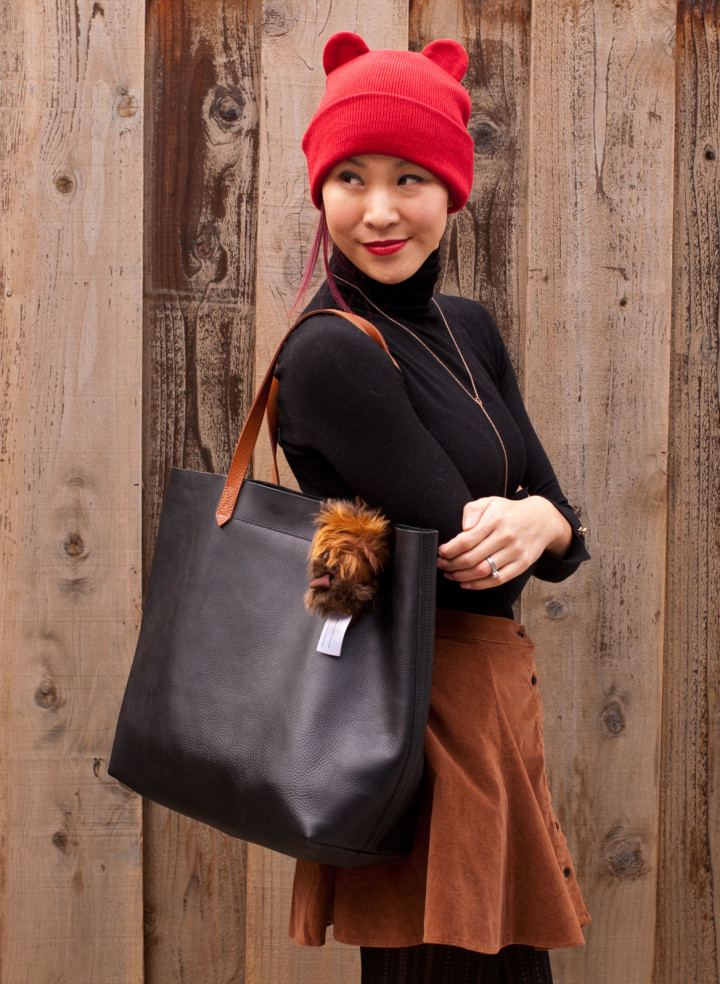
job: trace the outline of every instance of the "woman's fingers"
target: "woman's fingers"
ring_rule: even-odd
[[[459,534],[439,547],[438,553],[440,558],[448,563],[452,563],[480,546],[489,536],[493,532],[491,528],[486,528],[484,520],[476,526]]]
[[[498,563],[498,578],[492,578],[492,576],[470,578],[466,580],[459,581],[459,586],[464,589],[477,590],[482,590],[497,587],[511,580],[515,577],[522,573],[523,569],[522,565],[516,562],[511,562],[502,566]]]
[[[447,579],[462,583],[487,578],[492,580],[494,584],[500,583],[502,570],[502,577],[506,580],[506,568],[517,559],[514,551],[506,549],[497,549],[489,551],[476,561],[462,565],[456,566],[452,569],[443,571]],[[492,557],[498,577],[492,578],[493,569],[487,557]]]
[[[465,505],[463,512],[463,518],[462,525],[463,531],[469,530],[476,526],[493,501],[494,497],[485,497],[480,499],[471,501]]]
[[[469,502],[465,505],[463,513],[463,531],[439,547],[439,553],[440,557],[447,560],[452,560],[466,553],[487,537],[502,519],[502,504],[508,500],[492,496]]]
[[[438,568],[448,572],[454,572],[471,568],[483,563],[489,555],[495,556],[510,545],[511,541],[508,537],[497,534],[492,535],[473,545],[467,550],[458,554],[451,559],[438,558]]]

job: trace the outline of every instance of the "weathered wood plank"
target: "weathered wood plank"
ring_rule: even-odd
[[[153,0],[148,7],[146,61],[147,91],[145,357],[144,562],[148,572],[165,481],[172,465],[224,473],[253,387],[259,59],[260,2],[229,3],[224,0]],[[148,803],[145,825],[147,944],[147,978],[153,983],[202,980],[206,984],[244,981],[245,845]]]
[[[450,218],[442,250],[443,270],[439,290],[477,299],[493,313],[518,371],[522,377],[526,256],[530,18],[530,0],[505,0],[495,3],[478,3],[467,0],[412,0],[410,26],[411,49],[419,50],[439,36],[459,40],[468,50],[469,66],[463,82],[470,94],[473,106],[468,128],[475,142],[474,188],[466,208]]]
[[[297,5],[280,1],[265,7],[262,43],[262,100],[257,287],[258,328],[256,354],[256,382],[263,376],[270,358],[289,323],[287,315],[298,286],[307,251],[314,235],[317,213],[309,198],[306,165],[300,144],[303,133],[324,90],[325,76],[322,67],[322,50],[330,34],[340,30],[358,31],[371,47],[405,47],[407,43],[407,16],[405,4],[397,0],[382,4],[368,17],[367,6],[348,0],[333,3],[323,0]],[[357,949],[333,943],[319,950],[297,947],[287,936],[293,861],[250,844],[248,851],[247,981],[252,982],[291,982],[295,984],[344,984],[359,979]],[[256,476],[268,479],[270,472],[268,448],[259,448],[255,460]],[[286,466],[280,473],[284,484],[295,484]]]
[[[136,0],[111,4],[47,0],[37,3],[8,2],[0,6],[0,390],[0,551],[1,673],[0,682],[0,980],[5,983],[139,984],[143,979],[140,802],[106,775],[106,763],[138,625],[140,600],[142,121],[144,4]]]
[[[678,7],[676,163],[673,298],[670,397],[669,495],[665,671],[663,706],[662,807],[655,972],[655,984],[683,984],[688,981],[720,982],[720,934],[716,898],[720,851],[720,698],[718,586],[720,579],[720,401],[718,368],[720,301],[720,232],[718,172],[720,153],[720,3],[680,3]]]
[[[525,596],[524,615],[537,642],[546,712],[545,734],[552,791],[576,861],[579,879],[594,921],[585,932],[589,945],[553,957],[558,982],[652,981],[659,806],[658,767],[661,695],[666,506],[666,461],[671,262],[674,84],[673,5],[641,0],[620,4],[605,0],[567,4],[538,0],[533,4],[527,325],[526,393],[529,410],[567,492],[590,527],[589,546],[594,559],[569,582],[556,585],[534,582]]]

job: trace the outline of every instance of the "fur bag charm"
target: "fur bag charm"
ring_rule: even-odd
[[[332,612],[356,618],[372,606],[379,583],[379,577],[390,556],[390,523],[379,510],[370,508],[361,501],[327,500],[322,506],[316,521],[318,528],[311,545],[308,572],[311,582],[304,599],[308,611],[328,617]]]

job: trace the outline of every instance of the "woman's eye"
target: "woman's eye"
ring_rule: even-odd
[[[422,182],[425,180],[422,176],[413,174],[403,174],[399,179],[398,184],[406,183],[410,184]]]
[[[356,174],[352,172],[347,171],[343,171],[338,174],[338,179],[345,183],[352,184],[361,181],[360,177]]]

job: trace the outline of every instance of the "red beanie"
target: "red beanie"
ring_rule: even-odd
[[[322,185],[329,171],[342,159],[362,154],[381,154],[406,159],[432,172],[448,187],[452,202],[451,212],[457,211],[467,202],[473,179],[473,141],[466,129],[471,107],[470,97],[460,82],[467,68],[468,58],[464,48],[454,40],[436,40],[425,47],[421,53],[388,49],[370,51],[360,35],[341,31],[331,36],[324,49],[323,64],[327,77],[325,94],[304,135],[302,146],[307,158],[312,200],[318,209],[322,204]]]

